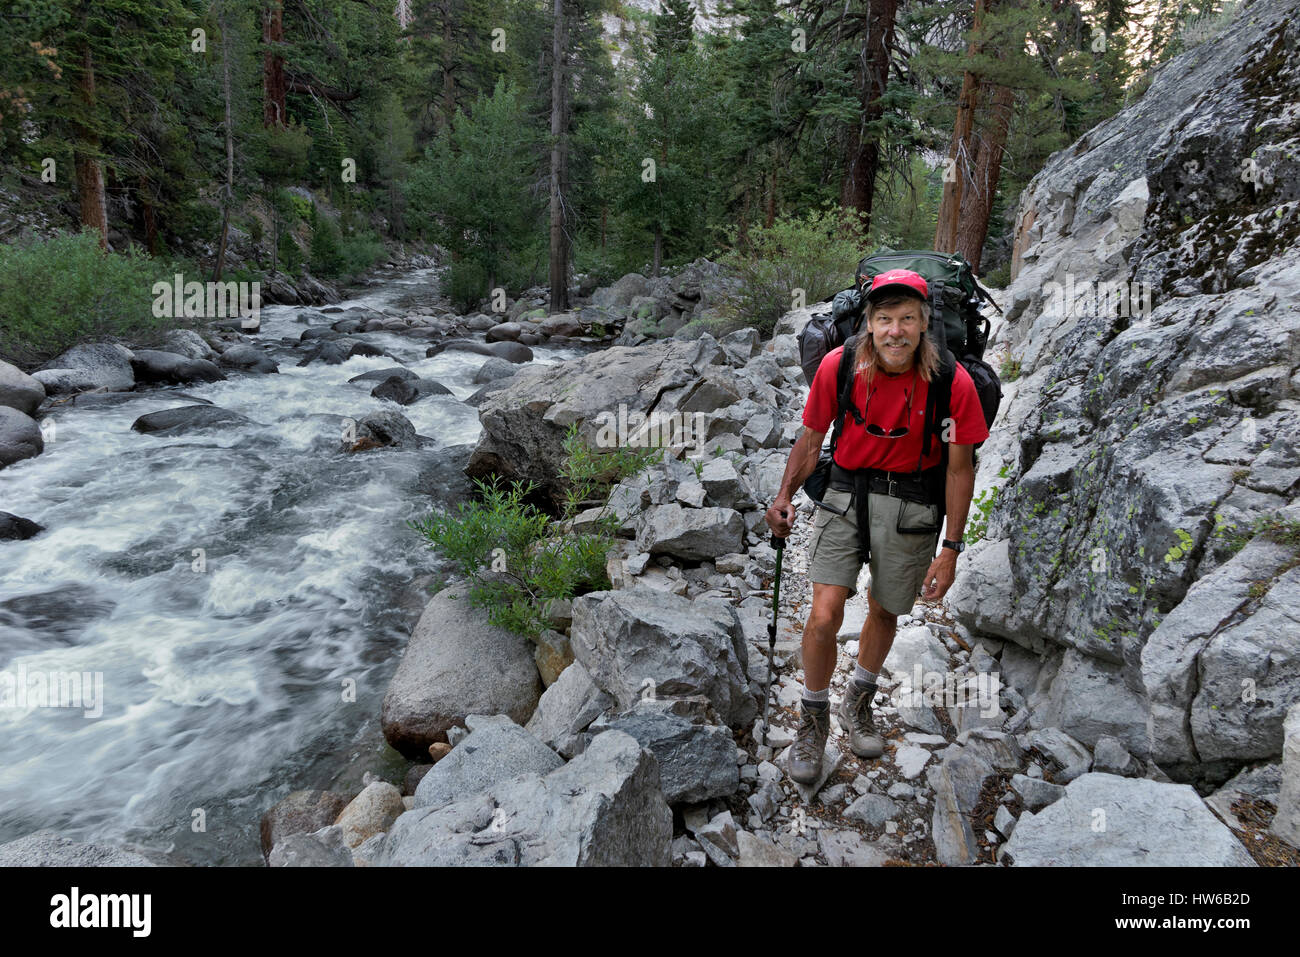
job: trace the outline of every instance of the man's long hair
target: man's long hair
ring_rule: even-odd
[[[904,294],[888,296],[875,303],[868,303],[866,317],[856,345],[853,367],[855,374],[865,371],[868,395],[876,370],[884,371],[870,331],[870,322],[878,308],[919,301],[922,315],[922,330],[919,342],[913,356],[918,376],[929,384],[940,368],[940,357],[937,348],[928,333],[931,308],[928,300]]]

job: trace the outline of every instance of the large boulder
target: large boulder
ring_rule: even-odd
[[[218,365],[239,371],[265,374],[278,373],[278,364],[254,345],[246,343],[238,343],[227,348],[217,360]]]
[[[485,612],[469,604],[468,587],[462,584],[445,589],[430,600],[414,629],[404,655],[390,683],[383,702],[381,718],[384,735],[394,748],[413,759],[427,755],[429,744],[447,741],[448,728],[464,725],[468,714],[504,714],[521,726],[530,720],[543,690],[528,639],[487,622]]]
[[[415,791],[414,807],[439,807],[483,791],[500,782],[526,774],[544,775],[563,765],[564,760],[532,734],[504,715],[470,715],[465,719],[472,732],[463,739],[422,778]]]
[[[647,708],[636,708],[605,723],[598,723],[597,731],[618,730],[630,735],[654,754],[659,764],[661,787],[665,800],[670,804],[685,802],[693,803],[734,794],[739,786],[739,768],[736,762],[736,744],[732,732],[724,727],[694,723],[686,718],[664,711]]]
[[[34,414],[46,397],[45,388],[40,381],[24,373],[16,367],[0,360],[0,406],[11,408],[30,416]]]
[[[528,731],[567,759],[573,758],[585,748],[591,737],[586,731],[595,720],[616,704],[614,697],[597,686],[582,663],[576,660],[563,670],[555,682],[546,689],[526,727]]]
[[[668,866],[671,860],[672,812],[659,789],[659,771],[654,756],[625,733],[611,732],[600,735],[581,756],[544,776],[531,774],[493,785],[485,791],[437,808],[416,808],[400,816],[387,837],[376,863],[401,866]]]
[[[181,355],[191,359],[201,359],[214,361],[220,356],[197,331],[190,329],[173,329],[164,335],[163,340],[165,351]]]
[[[569,360],[519,371],[501,390],[491,393],[477,405],[484,432],[465,469],[469,477],[480,477],[494,473],[520,480],[531,480],[556,497],[564,457],[563,442],[569,426],[576,423],[580,438],[591,448],[610,447],[637,430],[628,422],[653,410],[661,416],[682,415],[675,404],[701,377],[702,372],[721,352],[712,340],[692,342],[671,341],[641,348],[615,347]]]
[[[75,346],[44,365],[34,376],[45,384],[46,390],[51,395],[94,390],[115,391],[128,391],[135,387],[135,378],[131,364],[133,352],[115,343],[92,343]],[[46,373],[53,373],[47,379]]]
[[[24,413],[8,406],[0,406],[0,468],[39,454],[44,450],[44,442],[41,430],[36,421]]]
[[[352,434],[346,434],[342,446],[343,450],[353,452],[386,447],[413,447],[418,445],[420,440],[413,424],[403,415],[394,411],[380,411],[369,413],[356,420],[354,429],[349,430]]]
[[[1283,570],[1294,561],[1294,548],[1259,536],[1225,564],[1195,583],[1182,601],[1160,623],[1141,650],[1140,660],[1142,681],[1149,706],[1149,756],[1171,776],[1191,777],[1217,766],[1220,780],[1242,763],[1281,754],[1286,710],[1300,699],[1300,658],[1292,636],[1300,609],[1300,569]],[[1260,582],[1269,586],[1260,594]]]
[[[136,350],[130,360],[137,382],[179,384],[194,382],[211,382],[226,379],[224,373],[212,362],[205,359],[195,359],[174,353],[152,350]]]
[[[571,640],[576,661],[581,662],[598,686],[612,695],[623,710],[629,710],[640,697],[668,698],[701,695],[708,699],[719,718],[733,729],[750,723],[758,710],[746,676],[748,657],[743,628],[731,603],[714,599],[690,599],[641,586],[622,590],[592,593],[573,599]]]
[[[740,513],[730,508],[703,507],[691,508],[672,503],[653,507],[643,514],[638,523],[636,542],[638,550],[652,555],[667,554],[686,561],[699,561],[737,552],[743,548],[745,525]]]
[[[1192,867],[1256,866],[1253,858],[1231,831],[1210,811],[1191,786],[1091,772],[1071,781],[1061,798],[1038,813],[1022,814],[1005,849],[1016,866],[1145,866]]]
[[[147,434],[175,435],[199,429],[247,425],[251,420],[241,414],[214,406],[198,404],[163,410],[141,416],[134,421],[131,428],[135,431]]]
[[[13,540],[25,540],[35,536],[45,529],[42,525],[30,520],[7,512],[0,511],[0,541]]]

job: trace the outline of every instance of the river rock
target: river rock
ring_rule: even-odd
[[[272,867],[355,867],[352,851],[343,841],[343,828],[330,826],[311,833],[295,833],[288,836],[273,848],[267,858],[268,865]]]
[[[136,419],[130,427],[135,431],[147,434],[181,434],[198,429],[241,426],[251,421],[239,413],[209,405],[191,405],[150,413]]]
[[[46,382],[46,391],[50,394],[60,394],[98,389],[106,391],[128,391],[135,387],[135,378],[131,365],[132,351],[115,343],[93,343],[74,346],[42,367],[42,371],[56,371],[71,370],[74,375],[57,378],[57,388],[51,388],[51,383]],[[40,371],[33,376],[44,381]]]
[[[187,358],[214,361],[220,356],[198,332],[192,329],[171,329],[164,335],[163,340],[165,351],[181,355]]]
[[[386,781],[373,781],[340,813],[334,824],[341,830],[341,842],[349,848],[354,848],[379,833],[386,832],[399,815],[405,810],[400,789]]]
[[[412,380],[420,378],[419,374],[412,370],[403,366],[397,366],[381,369],[372,370],[352,377],[348,379],[348,383],[374,382],[383,382],[394,377],[406,380]]]
[[[515,322],[507,322],[492,326],[486,331],[485,338],[488,343],[507,340],[518,340],[524,330],[520,324]]]
[[[584,665],[575,660],[565,668],[540,698],[536,710],[526,726],[527,730],[567,759],[571,759],[584,749],[592,735],[584,733],[596,718],[616,704],[614,697],[596,686]]]
[[[543,691],[528,639],[488,623],[484,612],[470,605],[465,584],[445,588],[430,600],[414,629],[404,655],[385,694],[381,720],[385,736],[395,749],[414,759],[419,759],[435,741],[446,741],[448,728],[464,725],[467,714],[505,714],[518,724],[527,723]]]
[[[70,868],[93,867],[144,867],[155,866],[152,861],[136,853],[108,845],[75,842],[50,830],[41,830],[5,844],[0,844],[0,867],[49,867]]]
[[[537,327],[541,334],[547,337],[577,337],[584,334],[584,328],[582,324],[573,313],[560,313],[548,317]]]
[[[498,783],[527,774],[544,775],[565,764],[563,759],[529,732],[504,715],[470,715],[465,719],[472,732],[453,748],[421,781],[415,792],[414,808],[437,808],[486,790]]]
[[[178,354],[153,350],[135,350],[131,363],[137,382],[181,384],[192,382],[210,382],[222,380],[226,378],[217,365],[205,359],[192,359]]]
[[[420,444],[414,425],[404,416],[394,411],[380,411],[366,414],[356,422],[354,439],[345,438],[342,450],[355,452],[384,447],[412,447]]]
[[[33,416],[46,397],[45,388],[40,381],[24,373],[16,367],[0,360],[0,406],[11,408],[29,416]]]
[[[426,352],[426,357],[436,356],[444,351],[469,351],[488,356],[496,356],[514,363],[529,363],[533,358],[532,350],[521,343],[509,341],[499,341],[485,344],[466,340],[453,339],[433,344]]]
[[[238,343],[226,349],[217,360],[218,365],[240,371],[264,374],[278,373],[278,364],[254,345],[243,343]]]
[[[723,727],[697,724],[673,714],[642,708],[636,708],[606,723],[598,722],[599,731],[618,730],[630,735],[654,754],[659,764],[661,785],[665,800],[670,804],[699,801],[734,794],[739,785],[739,769],[736,763],[736,744],[731,731]]]
[[[746,679],[747,653],[743,629],[732,605],[724,600],[704,599],[692,600],[641,586],[628,589],[593,593],[573,598],[573,619],[570,637],[576,660],[584,665],[596,684],[614,696],[622,710],[629,710],[641,696],[663,698],[702,695],[709,700],[720,719],[733,729],[751,723],[758,709]]]
[[[44,527],[33,521],[5,512],[0,512],[0,541],[11,540],[26,540],[43,531]]]
[[[515,364],[498,357],[493,357],[483,364],[474,374],[473,383],[480,384],[490,382],[495,380],[507,378],[514,375],[518,370]]]
[[[22,412],[7,406],[0,406],[0,468],[39,454],[44,450],[44,439],[39,426],[35,420]]]
[[[1022,814],[1005,849],[1016,866],[1153,866],[1186,867],[1256,866],[1254,860],[1233,833],[1213,815],[1191,786],[1091,772],[1068,784],[1061,799],[1039,812]]]
[[[260,828],[261,849],[264,857],[269,856],[271,849],[291,834],[314,832],[333,824],[349,803],[345,796],[328,791],[312,790],[302,790],[291,793],[267,811],[261,819]]]
[[[657,764],[652,754],[620,731],[599,735],[582,755],[544,776],[532,774],[493,785],[489,790],[438,808],[416,808],[401,816],[388,834],[380,864],[403,866],[454,866],[471,864],[505,866],[667,866],[671,863],[672,814],[659,789]]]

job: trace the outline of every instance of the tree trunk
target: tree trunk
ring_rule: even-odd
[[[151,255],[157,256],[160,252],[157,224],[154,206],[150,196],[148,180],[142,173],[138,178],[138,194],[141,205],[141,214],[146,240],[146,247]]]
[[[996,86],[992,101],[992,115],[987,135],[977,138],[974,181],[964,195],[954,249],[968,260],[977,273],[980,268],[983,246],[986,240],[993,201],[999,179],[1001,163],[1009,129],[1015,92],[1007,86]]]
[[[552,86],[550,188],[550,314],[568,310],[567,272],[568,266],[562,193],[563,183],[565,140],[564,23],[563,0],[554,0],[553,44],[552,49]]]
[[[451,67],[453,30],[453,12],[449,0],[442,9],[443,30],[441,55],[442,89],[442,102],[439,127],[444,132],[449,129],[455,112],[454,76]]]
[[[226,181],[222,193],[222,222],[214,275],[214,281],[220,281],[224,267],[224,261],[227,248],[231,205],[233,205],[233,124],[232,120],[229,33],[225,7],[222,6],[218,24],[222,34],[222,84],[224,104],[224,115],[226,158]]]
[[[284,128],[287,120],[286,105],[286,92],[287,88],[283,57],[279,51],[283,42],[283,0],[269,0],[263,12],[263,42],[265,46],[263,76],[264,110],[263,124],[268,128]]]
[[[958,98],[957,111],[949,157],[952,176],[945,181],[935,232],[934,249],[941,252],[955,251],[964,187],[972,174],[971,140],[980,85],[979,76],[968,71],[964,74],[962,88]],[[977,32],[982,24],[983,14],[993,0],[975,0],[974,15],[974,28]],[[976,56],[980,51],[980,45],[974,38],[968,46],[968,56]]]
[[[868,125],[879,121],[885,112],[881,100],[888,82],[890,58],[894,42],[895,24],[899,0],[869,0],[867,36],[858,74],[858,85],[862,98],[862,118],[860,126],[851,133],[849,161],[842,187],[842,205],[864,213],[864,225],[869,228],[875,184],[881,156],[879,136],[873,133],[865,142],[862,137]]]
[[[81,226],[95,229],[99,233],[101,249],[108,250],[106,202],[103,171],[98,155],[100,140],[93,130],[78,124],[75,129],[77,144],[74,153],[75,171],[79,201]],[[82,48],[81,61],[81,75],[78,80],[79,95],[89,114],[95,104],[95,84],[92,57],[88,44]]]

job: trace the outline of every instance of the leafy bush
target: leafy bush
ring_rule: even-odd
[[[341,241],[337,228],[329,218],[320,214],[313,203],[310,218],[312,233],[309,251],[310,268],[313,275],[329,278],[338,277],[345,267]]]
[[[488,278],[486,268],[476,260],[462,259],[454,261],[449,265],[443,278],[444,291],[458,312],[467,312],[480,302],[488,293]]]
[[[732,249],[719,260],[736,271],[741,283],[723,307],[730,315],[756,327],[764,339],[772,334],[776,321],[791,309],[795,290],[803,290],[803,301],[808,304],[816,303],[853,284],[853,269],[867,243],[867,236],[857,211],[835,208],[827,204],[823,209],[811,211],[803,220],[787,217],[778,218],[771,228],[751,228],[746,249],[738,248],[738,235],[734,226],[728,234]]]
[[[578,437],[576,423],[569,430],[564,443],[566,459],[560,473],[567,481],[561,518],[557,521],[524,500],[535,488],[534,483],[511,482],[507,490],[481,480],[474,480],[482,499],[458,505],[457,514],[437,513],[422,522],[407,522],[447,558],[459,565],[471,580],[471,603],[488,609],[489,622],[536,639],[547,627],[547,603],[610,587],[605,570],[607,555],[621,521],[615,515],[603,511],[595,532],[577,533],[562,528],[605,484],[641,470],[659,450],[621,449],[605,453],[592,452]]]
[[[38,366],[80,342],[115,336],[144,344],[157,341],[165,331],[185,324],[185,320],[154,316],[152,285],[160,280],[170,283],[175,272],[195,275],[193,267],[149,256],[134,246],[124,253],[104,253],[99,246],[97,233],[89,229],[78,235],[64,235],[28,245],[0,245],[0,356],[19,366]]]

